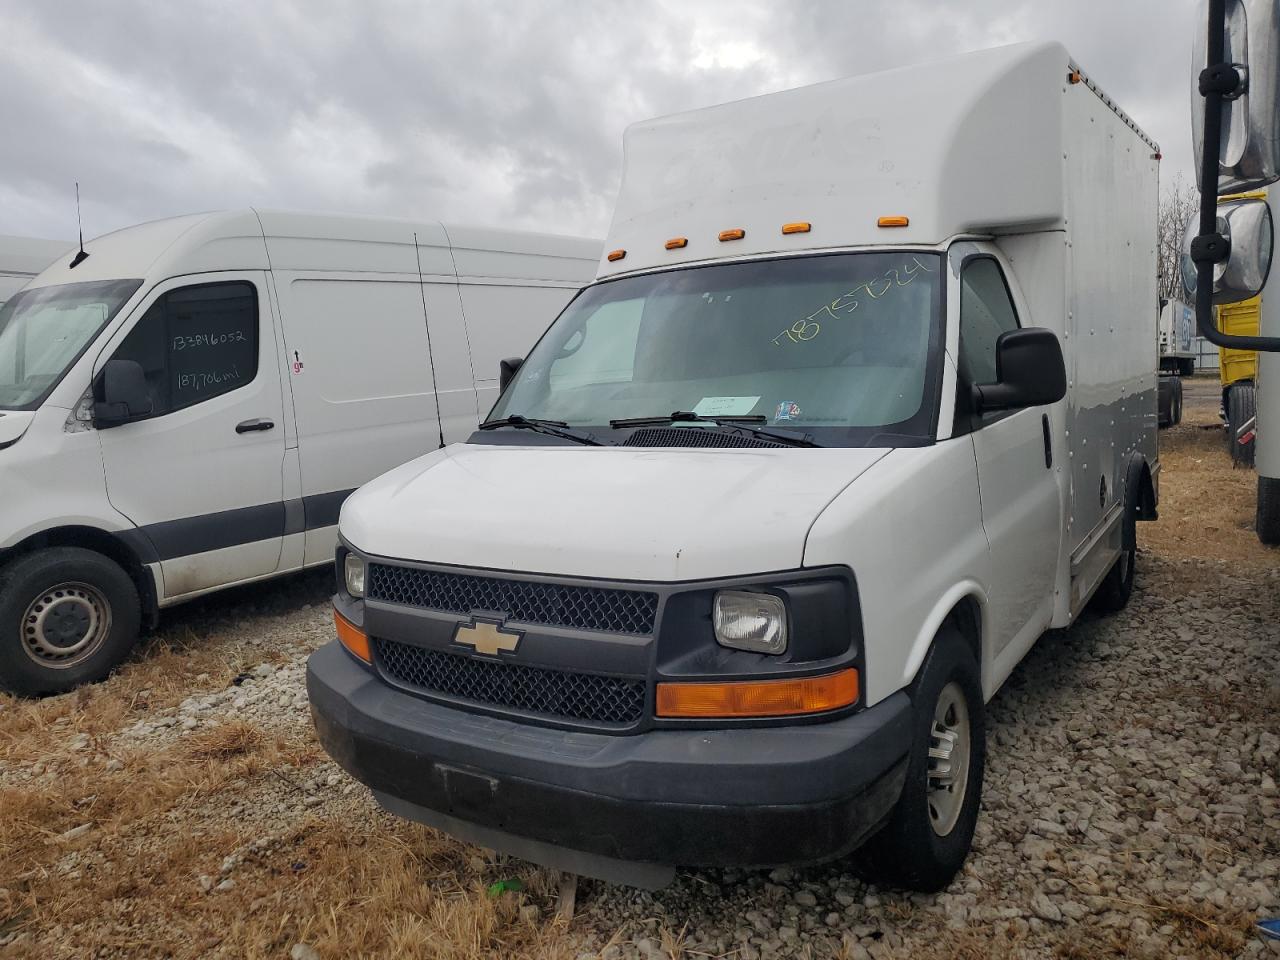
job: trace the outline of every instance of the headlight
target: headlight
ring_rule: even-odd
[[[717,642],[726,647],[773,655],[785,653],[787,646],[787,621],[786,608],[782,599],[774,595],[741,591],[722,591],[717,593],[714,600],[713,619]]]
[[[365,590],[365,576],[366,566],[363,559],[349,552],[344,559],[344,575],[346,591],[354,598],[363,598]]]

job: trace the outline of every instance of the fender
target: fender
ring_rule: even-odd
[[[1121,528],[1121,546],[1123,550],[1131,550],[1136,548],[1136,521],[1158,520],[1158,515],[1155,491],[1151,470],[1145,458],[1141,453],[1135,451],[1130,454],[1125,471],[1125,510]]]
[[[988,678],[990,674],[990,651],[992,646],[987,635],[989,630],[987,611],[988,597],[985,589],[977,580],[967,579],[955,584],[943,593],[931,610],[913,641],[905,662],[904,674],[901,678],[901,687],[905,688],[912,684],[922,665],[929,649],[947,617],[966,599],[973,599],[978,605],[980,632],[980,669],[985,700],[989,698],[995,691],[988,691]]]

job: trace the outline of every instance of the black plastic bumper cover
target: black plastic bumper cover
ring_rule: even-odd
[[[631,736],[564,731],[475,714],[425,701],[391,688],[358,664],[335,642],[310,657],[307,682],[313,717],[322,746],[346,771],[384,797],[398,798],[402,812],[418,808],[504,834],[617,860],[696,866],[755,866],[823,860],[848,853],[884,821],[901,792],[911,728],[909,699],[903,691],[860,713],[828,723],[725,730],[661,730]]]

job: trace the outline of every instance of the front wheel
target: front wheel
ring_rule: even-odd
[[[0,689],[26,696],[67,692],[83,684],[104,679],[129,653],[137,640],[140,623],[140,605],[137,589],[128,574],[117,563],[94,551],[71,547],[55,547],[19,557],[0,571]]]
[[[912,690],[913,734],[903,792],[886,826],[870,839],[859,855],[865,872],[879,882],[914,891],[935,892],[945,888],[961,868],[970,849],[979,811],[985,756],[985,716],[978,664],[960,632],[948,625],[935,640]]]

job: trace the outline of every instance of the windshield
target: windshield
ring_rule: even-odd
[[[34,409],[39,406],[91,342],[141,284],[142,280],[113,280],[58,285],[22,290],[0,308],[0,409]]]
[[[937,359],[941,351],[940,258],[934,253],[900,251],[825,255],[686,268],[606,282],[587,288],[564,312],[536,346],[490,414],[491,420],[515,415],[607,429],[608,421],[689,411],[707,417],[763,417],[768,424],[804,429],[825,444],[888,445],[930,439],[934,427]]]

